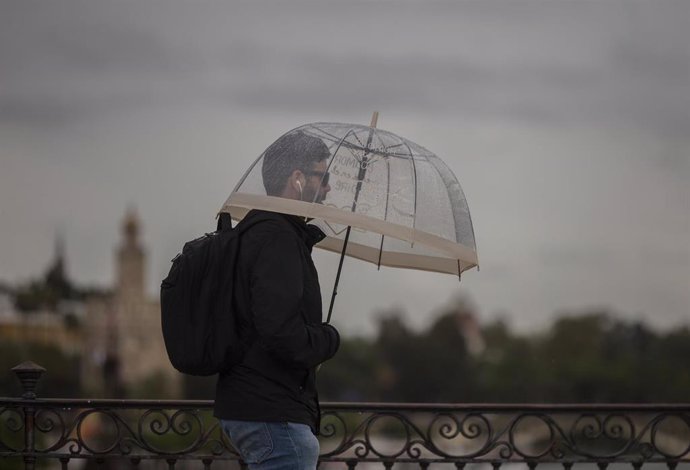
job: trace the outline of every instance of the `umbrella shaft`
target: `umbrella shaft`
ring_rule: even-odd
[[[372,122],[372,128],[370,130],[362,160],[358,173],[356,189],[351,211],[355,212],[359,196],[367,169],[367,156],[370,152],[370,148],[373,137],[374,128],[376,123],[374,119]],[[331,318],[338,286],[343,264],[351,229],[348,225],[344,241],[333,291],[326,323],[330,323]],[[378,117],[378,113],[376,113],[376,118]]]
[[[360,162],[360,166],[357,178],[357,182],[355,194],[351,210],[353,212],[355,212],[359,196],[366,173],[367,169],[368,160],[367,156],[370,152],[370,148],[373,137],[373,127],[369,133],[369,134],[362,158],[362,162]],[[347,235],[349,235],[349,226],[348,231]]]

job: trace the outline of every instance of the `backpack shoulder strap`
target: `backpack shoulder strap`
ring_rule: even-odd
[[[225,212],[220,212],[217,216],[218,221],[217,224],[217,231],[219,232],[224,231],[228,231],[232,230],[232,219],[229,213]]]

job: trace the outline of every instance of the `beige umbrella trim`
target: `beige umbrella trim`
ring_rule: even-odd
[[[250,209],[257,209],[285,213],[330,221],[359,228],[413,243],[419,243],[436,250],[452,258],[448,258],[392,252],[383,252],[381,262],[382,266],[405,267],[455,274],[479,265],[476,252],[469,248],[438,236],[416,229],[388,222],[361,214],[341,210],[330,206],[271,196],[240,193],[233,193],[221,208],[221,212],[228,212],[235,220],[241,220]],[[353,248],[348,244],[347,254],[351,256],[379,264],[379,249],[353,243]],[[320,243],[319,246],[332,251],[341,251],[342,241],[330,237]]]
[[[396,268],[403,268],[434,272],[444,273],[456,275],[476,266],[473,264],[467,264],[456,259],[423,255],[386,251],[381,253],[379,249],[349,241],[347,247],[346,254],[354,258],[373,263],[378,265]],[[317,245],[320,248],[337,253],[341,253],[344,240],[328,237]]]

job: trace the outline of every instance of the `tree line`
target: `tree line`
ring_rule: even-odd
[[[377,336],[371,339],[345,339],[336,357],[322,367],[318,379],[322,398],[335,401],[432,402],[444,403],[602,403],[687,402],[690,391],[690,331],[687,326],[668,332],[656,332],[642,322],[617,319],[607,311],[593,311],[561,316],[546,331],[528,334],[515,334],[503,320],[480,327],[481,348],[472,350],[458,320],[468,316],[462,307],[442,313],[425,331],[415,331],[408,326],[398,311],[380,318]]]
[[[473,310],[461,303],[439,314],[427,329],[419,330],[409,327],[402,311],[390,311],[380,317],[375,335],[371,337],[343,337],[338,354],[320,369],[317,378],[322,401],[448,402],[507,403],[687,402],[690,390],[690,331],[687,326],[664,332],[654,330],[641,321],[623,320],[606,311],[592,311],[560,315],[545,331],[517,334],[502,320],[472,328]],[[2,341],[0,348],[0,396],[18,396],[20,387],[8,369],[25,360],[33,360],[49,370],[39,389],[39,396],[68,397],[85,395],[79,382],[79,357],[65,355],[59,348]],[[184,396],[171,398],[212,399],[214,394],[214,378],[190,378],[185,379]],[[133,398],[160,398],[160,390],[142,387],[128,395]]]

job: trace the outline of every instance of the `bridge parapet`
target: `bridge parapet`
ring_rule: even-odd
[[[321,449],[320,468],[364,469],[373,468],[464,468],[469,465],[495,470],[507,464],[517,464],[526,469],[562,467],[566,470],[587,466],[601,470],[620,464],[639,469],[648,464],[660,463],[673,470],[679,465],[690,467],[690,404],[465,404],[389,403],[323,403],[320,435]],[[23,378],[24,393],[22,398],[0,398],[0,468],[23,468],[32,470],[40,463],[64,470],[71,468],[122,468],[143,469],[164,467],[177,470],[243,467],[243,463],[213,417],[211,401],[40,399],[35,396],[35,386],[42,373],[39,366],[25,363],[14,370]]]

